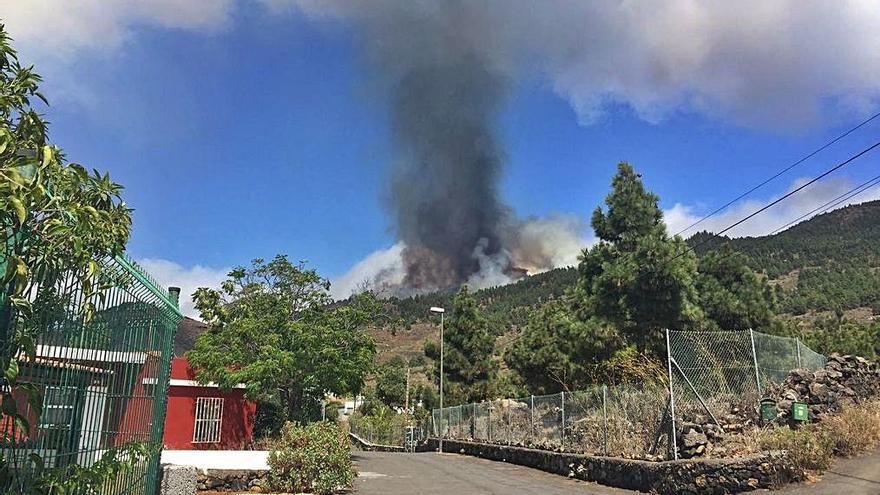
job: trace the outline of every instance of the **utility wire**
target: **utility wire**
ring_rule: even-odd
[[[702,223],[709,218],[722,211],[772,181],[804,162],[816,155],[847,136],[880,116],[880,112],[878,112],[868,118],[815,150],[811,152],[744,193],[735,198],[676,233],[675,235],[679,235]]]
[[[774,235],[785,229],[789,226],[796,223],[814,213],[825,208],[820,214],[828,212],[840,204],[859,195],[880,184],[880,175],[879,175],[853,188],[841,195],[829,201],[808,213],[778,228],[769,235]],[[727,258],[741,253],[739,251],[731,250],[717,258],[718,262]],[[715,249],[716,253],[721,248],[729,246],[733,239],[727,239],[722,247]]]
[[[818,181],[875,149],[880,146],[880,140],[872,145],[853,155],[805,183],[789,192],[779,198],[719,231],[712,236],[694,245],[689,247],[671,259],[673,260],[677,259],[689,252],[694,251],[699,247],[716,238],[776,205]]]
[[[818,212],[825,213],[842,203],[864,192],[880,183],[880,175],[868,180],[818,207],[789,222],[773,231],[770,235],[774,235],[810,216]]]

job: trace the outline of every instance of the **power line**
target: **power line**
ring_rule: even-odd
[[[834,172],[859,158],[880,146],[880,140],[872,145],[853,155],[805,183],[789,192],[779,198],[719,231],[715,233],[715,235],[692,246],[672,258],[674,260],[679,258],[688,252],[693,251],[704,244],[712,240],[778,204],[811,185]]]
[[[679,235],[702,223],[704,221],[749,195],[753,192],[779,177],[824,150],[870,122],[880,116],[880,112],[878,112],[868,118],[805,156],[801,158],[762,182],[708,214],[701,218],[675,234]]]
[[[770,235],[774,235],[810,216],[818,212],[824,213],[832,209],[842,203],[864,192],[880,183],[880,175],[870,179],[829,201],[791,221],[773,231]]]
[[[875,186],[880,185],[880,174],[874,178],[867,181],[819,207],[778,229],[768,235],[773,235],[784,229],[788,226],[799,221],[814,212],[825,207],[824,213],[829,211],[841,203],[861,194]],[[720,261],[735,255],[743,253],[734,250],[730,250],[716,259],[716,261]],[[728,246],[733,241],[729,238],[721,248]],[[717,252],[719,248],[714,249]]]

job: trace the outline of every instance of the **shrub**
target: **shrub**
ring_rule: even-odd
[[[809,425],[794,430],[787,427],[777,428],[761,439],[763,450],[785,450],[789,460],[795,468],[801,471],[820,471],[828,468],[832,462],[833,454],[832,441],[822,429]]]
[[[825,418],[821,423],[821,427],[830,441],[834,452],[838,455],[847,457],[859,454],[869,450],[880,443],[880,400],[875,399],[864,403],[848,405],[839,414]]]
[[[273,489],[294,493],[306,492],[318,494],[330,494],[342,489],[348,489],[352,487],[356,472],[352,466],[350,446],[345,432],[333,423],[327,422],[313,423],[302,426],[296,423],[288,422],[282,427],[279,438],[274,442],[268,458],[270,469],[269,481]]]

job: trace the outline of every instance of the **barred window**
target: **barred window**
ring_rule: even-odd
[[[69,428],[73,421],[76,401],[76,389],[72,387],[58,387],[50,386],[45,389],[43,401],[43,409],[40,419],[40,427],[49,428]]]
[[[223,404],[223,398],[199,397],[196,400],[195,421],[193,439],[193,443],[215,443],[220,441]]]

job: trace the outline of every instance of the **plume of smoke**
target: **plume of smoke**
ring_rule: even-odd
[[[481,270],[481,257],[491,257],[506,266],[501,228],[508,210],[499,200],[497,190],[503,159],[494,131],[496,117],[506,95],[507,83],[490,31],[485,31],[494,13],[475,2],[455,1],[438,3],[416,1],[373,4],[369,9],[357,11],[364,29],[367,54],[372,66],[390,93],[390,119],[395,151],[388,204],[395,220],[396,235],[405,245],[402,255],[405,271],[404,286],[417,291],[443,289],[459,286]]]
[[[552,253],[555,233],[572,231],[548,223],[514,220],[496,190],[505,157],[493,129],[508,92],[509,82],[525,74],[542,76],[557,94],[568,100],[583,125],[598,121],[608,105],[627,105],[638,117],[654,123],[678,111],[696,112],[740,125],[788,130],[808,127],[826,119],[870,112],[880,100],[880,37],[880,10],[871,2],[851,0],[840,3],[746,0],[739,2],[673,0],[644,4],[636,2],[586,2],[578,0],[443,0],[263,0],[275,11],[291,5],[310,16],[350,20],[360,35],[369,66],[388,93],[395,153],[389,199],[397,236],[402,245],[403,287],[419,291],[453,287],[463,283],[486,285],[515,275],[517,266],[534,271],[575,261]],[[565,244],[578,245],[582,236],[564,235]]]

